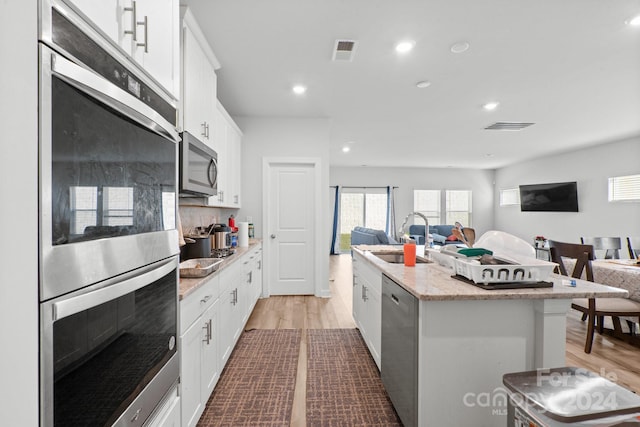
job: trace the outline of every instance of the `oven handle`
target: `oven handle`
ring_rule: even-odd
[[[163,277],[176,268],[176,258],[174,257],[167,260],[163,260],[116,278],[111,279],[103,283],[100,288],[86,292],[80,295],[65,299],[52,304],[52,312],[53,322],[107,302],[111,301],[146,286]]]
[[[166,120],[155,111],[134,96],[127,93],[117,86],[100,76],[68,60],[55,52],[51,52],[51,69],[53,73],[78,89],[106,104],[152,131],[177,143],[180,139],[175,127]]]

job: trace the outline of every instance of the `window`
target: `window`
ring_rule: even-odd
[[[459,222],[465,226],[471,226],[472,200],[470,190],[446,190],[446,220],[445,224],[454,224],[455,222]]]
[[[505,206],[520,205],[520,196],[518,187],[513,189],[506,189],[500,190],[500,206]]]
[[[97,225],[97,212],[98,194],[97,187],[93,186],[74,186],[70,188],[70,200],[71,218],[70,225],[72,234],[80,235],[84,233],[84,229],[89,226],[93,226]]]
[[[103,187],[103,204],[104,208],[103,213],[103,225],[111,226],[128,225],[133,225],[133,187]]]
[[[429,224],[433,225],[440,224],[453,224],[457,221],[461,223],[465,226],[472,226],[472,192],[469,190],[414,190],[414,211],[421,213],[428,218]],[[422,220],[418,217],[413,219],[415,224],[422,224]]]
[[[429,223],[433,225],[441,223],[441,190],[414,190],[414,211],[425,215],[428,219]],[[414,224],[422,224],[423,222],[422,218],[418,217],[414,217]]]
[[[340,197],[340,251],[350,251],[350,238],[351,230],[357,226],[381,230],[385,230],[387,221],[387,194],[385,188],[343,188]]]
[[[630,175],[626,176],[612,177],[608,179],[608,201],[640,201],[640,175]]]

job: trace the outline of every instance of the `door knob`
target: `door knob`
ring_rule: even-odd
[[[276,235],[275,234],[271,234],[270,238],[271,236],[271,239],[275,239],[276,237]]]

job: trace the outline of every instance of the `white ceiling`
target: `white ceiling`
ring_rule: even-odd
[[[218,73],[218,97],[232,116],[322,117],[331,119],[330,145],[332,165],[496,168],[551,153],[619,140],[640,134],[640,27],[627,26],[624,21],[640,13],[640,0],[226,0],[187,0],[222,66]],[[352,62],[332,62],[331,57],[336,39],[351,39],[359,42]],[[483,128],[497,121],[535,122],[520,132],[490,131]],[[407,37],[416,41],[415,50],[401,57],[394,50],[395,43]],[[462,40],[471,44],[468,52],[452,54],[449,47]],[[297,82],[309,87],[305,95],[296,97],[290,89]],[[480,107],[490,100],[500,101],[498,109],[489,113]],[[431,80],[430,88],[416,89],[416,81]],[[340,149],[350,141],[352,150],[345,155]]]

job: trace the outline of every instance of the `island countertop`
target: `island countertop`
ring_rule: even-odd
[[[541,288],[503,289],[489,290],[465,283],[452,277],[454,271],[435,262],[429,263],[418,263],[413,267],[406,267],[402,264],[387,263],[374,255],[370,251],[393,253],[402,253],[401,247],[380,245],[358,245],[352,247],[353,251],[358,254],[367,262],[388,276],[417,298],[421,300],[443,301],[450,300],[548,299],[558,299],[620,297],[628,297],[628,291],[618,288],[577,279],[575,288],[563,285],[562,280],[568,278],[554,273],[546,281],[553,281],[553,287]],[[422,253],[420,245],[417,253]]]

